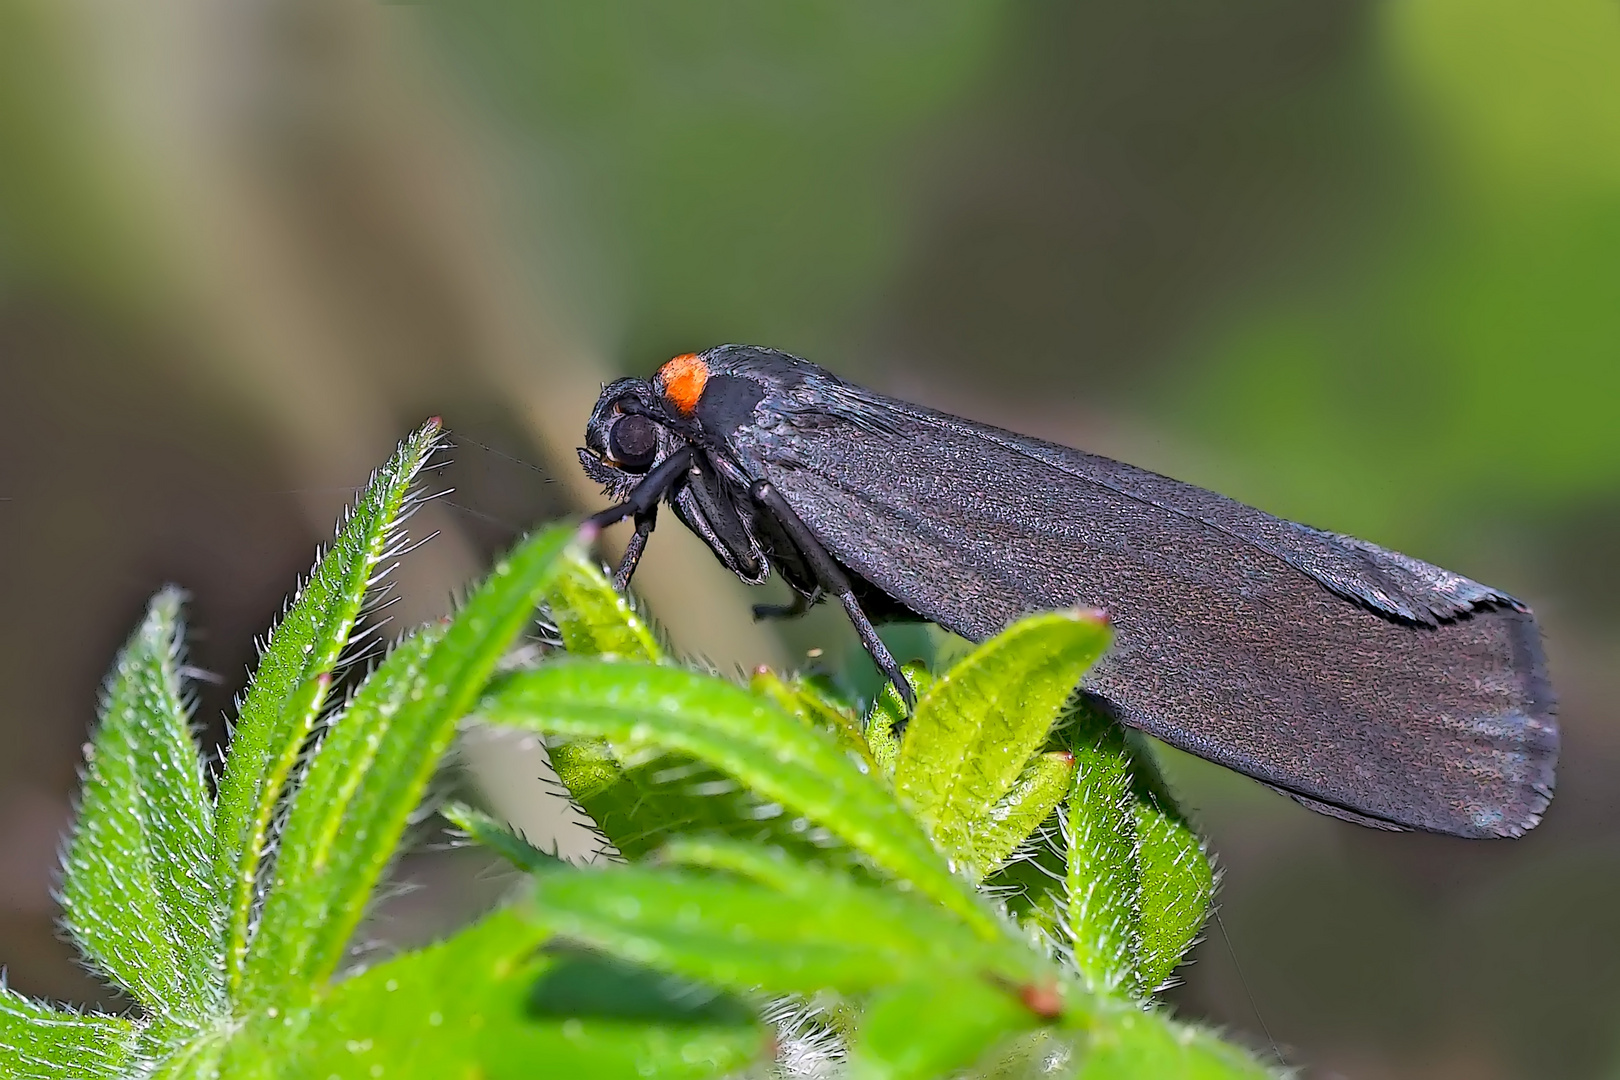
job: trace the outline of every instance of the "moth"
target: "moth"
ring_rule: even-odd
[[[1116,644],[1085,681],[1083,692],[1114,720],[1259,780],[1318,812],[1381,829],[1417,829],[1468,837],[1512,837],[1536,826],[1552,795],[1560,735],[1539,630],[1530,608],[1504,592],[1366,541],[1290,522],[1209,491],[1123,463],[869,392],[801,359],[765,347],[728,345],[671,359],[650,380],[620,379],[606,386],[588,422],[579,460],[615,505],[590,519],[598,527],[630,518],[636,527],[614,580],[626,587],[665,503],[742,581],[758,584],[776,571],[794,591],[794,605],[762,613],[790,617],[827,598],[841,603],[867,651],[909,702],[911,690],[873,624],[896,619],[929,620],[970,640],[984,640],[1028,612],[1084,605],[1107,611]]]

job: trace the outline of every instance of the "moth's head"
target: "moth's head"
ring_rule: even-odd
[[[689,355],[672,359],[650,380],[620,379],[606,385],[587,423],[584,446],[577,452],[588,477],[601,484],[609,498],[623,499],[638,481],[674,450],[687,443],[696,425],[690,414],[702,392],[708,369],[700,358]]]
[[[703,445],[706,451],[753,418],[754,409],[780,375],[772,371],[754,370],[767,361],[809,367],[783,354],[748,346],[722,346],[701,354],[682,354],[665,363],[650,380],[622,379],[606,385],[586,427],[586,446],[578,452],[586,473],[616,499],[623,499],[637,481],[681,445]]]
[[[578,449],[579,458],[589,478],[603,485],[608,497],[621,500],[675,445],[671,435],[660,421],[656,406],[656,394],[648,380],[620,379],[606,385],[587,423],[584,446]]]

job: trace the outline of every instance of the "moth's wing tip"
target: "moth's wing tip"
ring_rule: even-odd
[[[1556,746],[1555,742],[1549,755],[1545,747],[1527,746],[1525,776],[1498,799],[1485,797],[1466,806],[1448,806],[1441,808],[1413,806],[1407,820],[1399,821],[1362,812],[1305,795],[1274,784],[1265,784],[1312,811],[1369,828],[1394,832],[1418,830],[1471,839],[1512,839],[1521,837],[1538,826],[1552,800],[1555,780]]]

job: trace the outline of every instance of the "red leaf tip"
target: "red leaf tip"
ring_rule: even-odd
[[[1056,981],[1043,984],[1027,984],[1019,988],[1019,997],[1023,1004],[1032,1012],[1044,1019],[1055,1019],[1061,1015],[1063,1003],[1060,989]]]

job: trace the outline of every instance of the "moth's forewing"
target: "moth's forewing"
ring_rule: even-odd
[[[1123,722],[1290,793],[1315,809],[1379,823],[1468,836],[1514,836],[1533,826],[1551,796],[1558,741],[1553,699],[1534,618],[1503,595],[1450,572],[1367,545],[1335,552],[1330,537],[1192,487],[1104,459],[855,390],[806,365],[783,368],[746,356],[727,371],[753,372],[766,387],[752,421],[727,432],[728,451],[773,484],[839,562],[906,607],[969,639],[984,639],[1023,613],[1072,605],[1104,607],[1117,628],[1116,646],[1087,684]],[[1151,499],[1121,486],[1151,477]],[[807,424],[821,394],[823,421]]]

